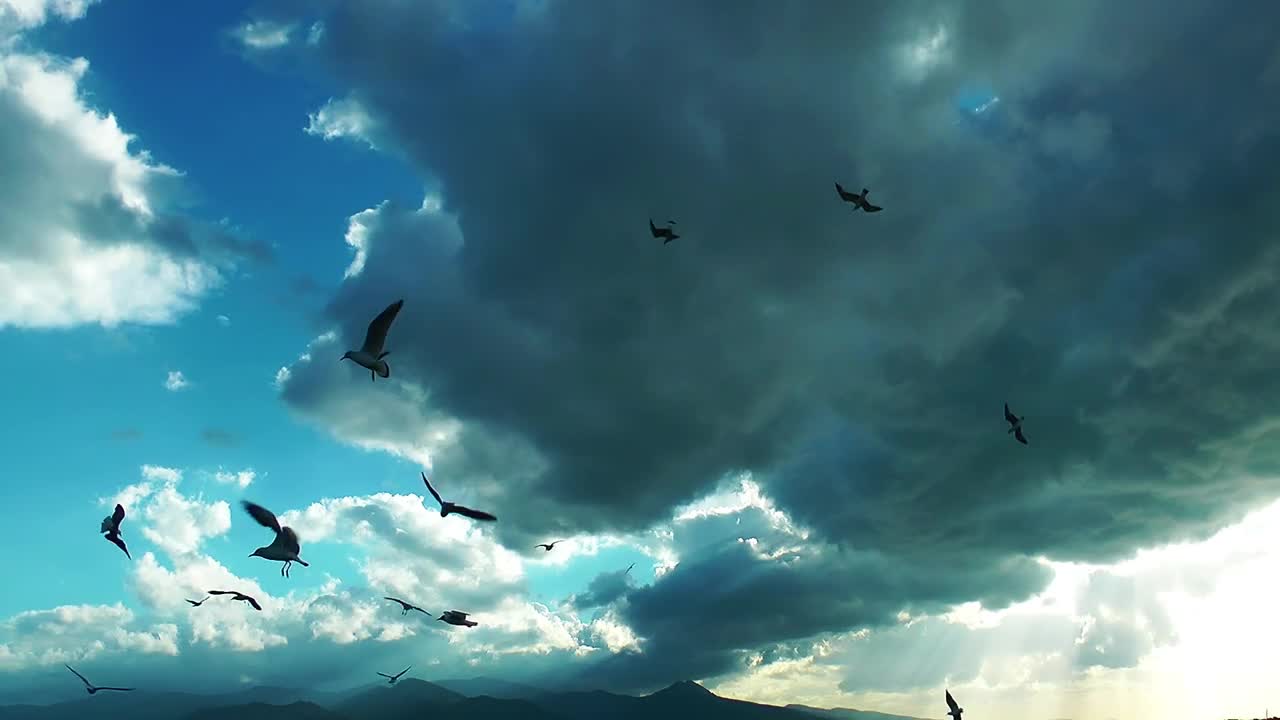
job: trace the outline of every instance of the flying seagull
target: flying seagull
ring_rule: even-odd
[[[680,237],[680,235],[676,234],[672,227],[660,228],[656,227],[650,218],[649,224],[653,238],[664,238],[664,245]],[[675,224],[675,220],[668,220],[668,226]]]
[[[232,599],[238,601],[243,601],[247,602],[256,610],[261,611],[262,608],[256,599],[252,597],[236,591],[210,590],[207,592],[211,595],[233,595]]]
[[[198,607],[202,605],[202,604],[209,599],[209,596],[205,596],[207,597],[198,602],[188,599],[184,599],[193,607]]]
[[[389,364],[383,359],[390,353],[382,350],[390,327],[404,303],[403,298],[388,306],[369,324],[364,342],[360,350],[346,352],[339,361],[349,359],[371,371],[371,381],[376,380],[375,375],[388,378],[390,374]]]
[[[868,189],[863,188],[861,194],[852,193],[847,191],[836,181],[835,187],[839,196],[843,201],[851,203],[857,208],[860,208],[866,212],[877,212],[882,210],[882,207],[871,204],[867,199]]]
[[[243,508],[261,525],[271,529],[276,533],[275,538],[270,545],[258,548],[250,555],[284,563],[280,573],[288,578],[291,564],[296,562],[306,567],[310,565],[299,557],[300,547],[297,535],[291,527],[282,527],[273,513],[260,505],[247,501],[242,501]]]
[[[947,689],[946,692],[946,701],[950,709],[948,713],[954,720],[961,720],[963,710],[951,695]]]
[[[472,519],[484,521],[497,521],[495,516],[486,512],[475,510],[450,502],[444,501],[438,493],[429,482],[424,471],[421,476],[430,493],[440,505],[441,509],[440,513],[441,517],[445,517],[452,513],[456,513]]]
[[[394,685],[398,679],[406,673],[412,666],[409,666],[399,673],[393,676],[379,672],[375,674],[383,677],[388,678],[388,684]]]
[[[629,565],[629,566],[624,572],[624,576],[625,574],[629,574],[636,564],[634,562]]]
[[[478,625],[478,622],[467,619],[468,613],[455,610],[450,610],[444,612],[437,620],[443,621],[451,625],[471,627]]]
[[[71,666],[63,664],[64,666],[81,680],[85,684],[88,695],[93,695],[100,691],[131,691],[135,688],[109,687],[98,687],[93,685],[82,675],[76,671]]]
[[[105,533],[104,537],[118,547],[131,559],[129,552],[125,543],[120,535],[120,524],[123,520],[125,516],[125,511],[121,504],[117,504],[112,515],[105,517],[101,524],[100,532]]]
[[[538,548],[543,548],[546,552],[550,552],[555,546],[564,541],[558,540],[550,543],[546,543],[535,545],[535,549]]]
[[[1012,426],[1007,432],[1012,433],[1018,441],[1025,445],[1029,444],[1023,433],[1022,424],[1025,417],[1019,417],[1013,414],[1005,402],[1004,409],[1005,420]]]
[[[407,615],[408,611],[415,610],[421,612],[424,614],[430,615],[430,613],[417,606],[400,599],[388,596],[384,596],[385,599],[395,602],[401,605],[402,609],[402,615]]]

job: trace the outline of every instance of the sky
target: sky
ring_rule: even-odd
[[[115,0],[0,0],[0,364],[7,417],[0,463],[10,579],[0,597],[0,702],[74,700],[64,661],[100,682],[217,693],[253,684],[345,688],[412,663],[427,680],[485,675],[551,686],[644,692],[690,678],[727,697],[942,717],[944,687],[981,718],[1252,717],[1280,704],[1267,650],[1280,642],[1271,600],[1280,590],[1280,387],[1271,362],[1279,345],[1280,53],[1272,39],[1280,7],[1199,2],[735,2],[502,0],[132,3]],[[406,301],[389,335],[391,378],[372,383],[343,356],[381,308]],[[244,498],[271,508],[300,534],[305,569],[248,557],[272,538],[238,507]],[[424,470],[447,498],[494,512],[500,521],[483,527],[424,505]],[[383,595],[473,614],[475,629],[403,616]],[[132,560],[92,534],[119,501]],[[230,601],[186,606],[219,586],[257,596],[261,614]],[[880,214],[853,213],[832,185],[869,189]],[[648,235],[646,220],[676,219],[682,238],[665,247]],[[1007,436],[1002,403],[1026,416],[1027,447]]]

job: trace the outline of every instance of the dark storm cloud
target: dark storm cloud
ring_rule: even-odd
[[[469,423],[458,444],[435,459],[439,475],[488,481],[524,509],[498,526],[511,539],[551,531],[644,528],[733,471],[752,469],[783,507],[833,545],[794,560],[761,562],[735,543],[628,595],[627,617],[649,642],[643,655],[608,662],[641,684],[723,671],[734,649],[885,621],[905,606],[924,611],[971,599],[1002,606],[1039,589],[1047,576],[1028,556],[1104,561],[1159,542],[1205,535],[1278,491],[1257,478],[1280,472],[1272,419],[1280,388],[1271,360],[1278,345],[1277,159],[1275,57],[1267,31],[1280,16],[1265,4],[1222,13],[1207,3],[1034,5],[1009,1],[945,7],[916,3],[714,3],[549,3],[512,21],[443,4],[335,7],[317,51],[399,148],[442,185],[446,215],[384,206],[370,219],[365,270],[341,286],[328,310],[347,348],[358,345],[370,317],[397,296],[407,301],[389,339],[393,376],[423,388],[421,416],[450,415]],[[303,413],[344,405],[369,387],[328,360],[296,366],[283,397]],[[977,82],[1001,97],[982,129],[956,122],[955,95]],[[883,214],[854,214],[835,198],[832,181],[870,189]],[[940,62],[928,70],[908,67],[909,45],[937,36]],[[1028,417],[1029,448],[1004,435],[1003,401]],[[663,247],[647,236],[646,219],[679,219],[682,239]],[[344,419],[315,415],[345,433]]]
[[[575,594],[570,600],[571,604],[580,610],[587,610],[611,604],[624,596],[633,588],[629,574],[626,569],[601,573],[592,579],[583,593]]]

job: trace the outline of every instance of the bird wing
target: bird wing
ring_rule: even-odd
[[[411,607],[409,603],[394,597],[384,596],[384,600],[385,599],[395,602],[399,604],[407,609],[407,608]]]
[[[651,230],[651,234],[656,238],[662,236],[659,230],[653,223],[652,219],[649,219],[649,225]]]
[[[65,667],[75,675],[88,687],[93,688],[92,684],[82,675],[73,669],[71,666],[64,664]]]
[[[376,674],[385,678],[391,679],[395,679],[391,676],[380,672],[377,672]]]
[[[416,606],[410,605],[408,609],[418,611],[429,616],[431,615],[430,613],[421,608]]]
[[[249,602],[250,605],[256,610],[261,611],[262,607],[255,598],[245,595],[240,596]]]
[[[855,196],[848,192],[842,187],[840,183],[836,182],[835,185],[838,194],[842,200],[849,201]]]
[[[424,472],[421,472],[422,478],[428,490],[435,500],[443,506],[444,502],[438,492],[433,488]]]
[[[1013,433],[1018,441],[1025,445],[1029,445],[1028,441],[1023,434],[1022,428],[1020,427]]]
[[[404,303],[402,298],[388,306],[372,320],[368,327],[362,350],[375,356],[381,353],[388,332],[391,325]]]
[[[97,690],[104,691],[133,691],[135,688],[111,687],[98,687]]]
[[[263,526],[271,529],[277,533],[281,533],[281,528],[277,518],[272,512],[261,506],[248,501],[242,501],[242,505],[254,520]]]
[[[473,509],[464,506],[454,505],[454,512],[469,518],[482,521],[497,521],[496,516],[486,512]]]
[[[111,532],[104,536],[110,541],[118,547],[131,559],[131,556],[123,539],[115,532]]]
[[[189,603],[192,607],[197,606],[200,604],[195,601],[189,599],[185,599],[185,601]]]
[[[412,666],[409,666],[396,675],[396,679],[404,675]]]
[[[211,595],[233,595],[238,594],[234,591],[212,590],[206,591]]]
[[[283,545],[286,550],[296,554],[300,552],[300,543],[296,532],[290,527],[282,527],[280,536]]]
[[[112,522],[114,526],[118,528],[120,523],[122,522],[126,514],[124,509],[121,504],[116,504],[112,517]]]
[[[1009,407],[1006,402],[1004,405],[1004,414],[1006,421],[1014,425],[1017,421],[1017,417],[1011,413]]]
[[[883,207],[864,202],[863,206],[863,210],[868,213],[882,211]]]
[[[947,689],[946,694],[946,701],[949,708],[953,711],[960,709],[958,705]]]

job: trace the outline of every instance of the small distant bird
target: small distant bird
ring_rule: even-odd
[[[1004,409],[1005,420],[1012,426],[1006,433],[1013,433],[1016,439],[1024,445],[1030,445],[1023,434],[1022,425],[1025,416],[1020,418],[1012,413],[1005,402]]]
[[[76,671],[71,666],[63,664],[64,666],[81,680],[85,684],[88,695],[93,695],[100,691],[131,691],[135,688],[109,687],[98,687],[93,685],[82,675]]]
[[[399,673],[393,676],[379,672],[375,674],[383,677],[388,678],[388,685],[394,685],[398,679],[406,673],[412,666],[409,666]]]
[[[852,203],[856,208],[860,208],[866,212],[877,212],[882,210],[882,207],[871,204],[867,199],[868,189],[863,188],[861,194],[852,193],[847,191],[836,181],[835,187],[841,199],[846,202]]]
[[[284,563],[280,573],[288,578],[291,564],[296,562],[306,567],[310,565],[299,557],[300,545],[297,535],[292,528],[280,525],[275,515],[264,507],[248,501],[242,501],[243,508],[261,525],[271,529],[276,533],[275,538],[270,545],[258,548],[250,555]]]
[[[947,714],[956,720],[961,720],[963,710],[951,695],[947,689],[946,692],[946,701],[950,710]]]
[[[401,299],[388,306],[369,324],[364,342],[360,350],[346,352],[339,361],[349,359],[371,371],[371,381],[376,380],[375,375],[388,378],[390,374],[389,364],[383,359],[391,353],[382,350],[390,327],[405,302]]]
[[[188,599],[185,600],[193,607],[198,607],[202,605],[202,604],[209,599],[209,596],[205,596],[207,597],[198,602]]]
[[[401,605],[402,609],[402,615],[407,615],[408,612],[415,610],[423,613],[429,615],[431,614],[417,606],[400,599],[388,596],[384,596],[385,599],[395,602]]]
[[[232,600],[248,602],[255,610],[261,611],[262,608],[256,599],[252,597],[236,591],[210,590],[207,592],[211,595],[232,595]]]
[[[631,563],[624,573],[625,576],[625,574],[629,574],[634,567],[636,563]]]
[[[452,513],[456,513],[472,519],[483,521],[496,521],[497,519],[494,515],[481,511],[472,509],[450,502],[444,501],[428,480],[424,472],[422,472],[422,478],[429,492],[440,505],[441,509],[440,513],[441,517],[445,517]]]
[[[454,610],[450,610],[444,612],[437,620],[443,621],[451,625],[471,627],[478,625],[477,621],[467,620],[468,613]]]
[[[550,552],[556,545],[564,541],[558,540],[550,543],[546,543],[535,545],[535,549],[538,548],[543,548],[546,552]]]
[[[649,224],[653,238],[664,238],[664,245],[680,237],[680,235],[676,234],[672,227],[660,228],[656,227],[650,218]],[[669,226],[676,224],[674,220],[669,220],[668,223]]]
[[[121,504],[117,504],[112,515],[105,517],[102,522],[100,532],[105,533],[104,537],[122,550],[129,559],[132,559],[126,545],[120,535],[120,524],[123,520],[125,516],[125,511]]]

